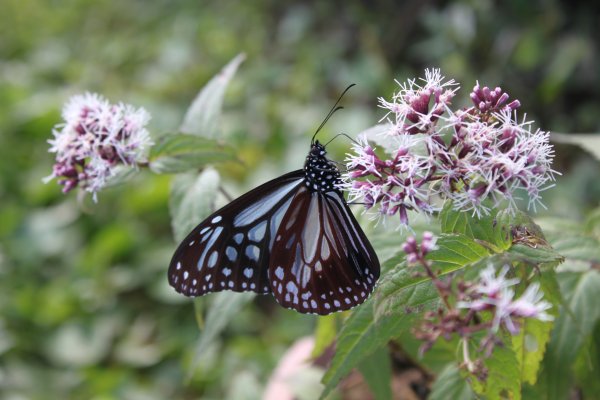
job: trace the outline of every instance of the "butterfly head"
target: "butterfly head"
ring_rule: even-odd
[[[327,192],[337,190],[337,186],[340,182],[340,172],[333,162],[327,159],[325,147],[318,140],[311,144],[311,149],[306,159],[304,168],[305,176],[305,185],[312,191]]]

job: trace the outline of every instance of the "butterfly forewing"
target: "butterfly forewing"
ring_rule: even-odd
[[[372,291],[379,276],[379,262],[374,251],[343,198],[340,192],[336,189],[329,191],[312,191],[305,187],[301,187],[291,203],[277,232],[271,253],[269,268],[269,274],[271,289],[278,302],[285,307],[294,309],[303,313],[314,313],[323,315],[338,311],[346,310],[364,302]]]
[[[214,213],[199,225],[185,238],[176,251],[169,266],[169,283],[179,292],[188,296],[199,296],[209,292],[215,292],[224,290],[243,291],[252,291],[263,294],[271,292],[268,275],[268,267],[271,249],[277,231],[282,220],[303,182],[304,172],[299,170],[270,181],[245,194]]]

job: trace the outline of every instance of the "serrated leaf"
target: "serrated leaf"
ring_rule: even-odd
[[[327,347],[332,344],[335,339],[337,332],[336,325],[336,321],[337,317],[336,314],[329,314],[331,315],[323,316],[318,318],[314,336],[315,336],[315,344],[312,353],[312,357],[317,357],[322,354]]]
[[[172,183],[169,203],[169,207],[171,216],[171,221],[174,237],[177,242],[182,241],[190,231],[213,211],[214,207],[214,203],[218,190],[220,179],[218,172],[211,168],[207,168],[200,175],[194,174],[181,174],[175,177]]]
[[[370,355],[364,358],[358,366],[359,370],[363,376],[376,400],[387,400],[392,398],[391,383],[391,364],[390,355],[387,347],[381,347]]]
[[[197,170],[209,164],[236,160],[236,153],[231,147],[214,140],[186,134],[169,134],[160,138],[151,150],[149,158],[149,166],[152,171],[156,173],[175,173],[186,172],[192,170]]]
[[[249,292],[240,293],[222,292],[211,294],[212,301],[205,320],[205,328],[201,333],[195,348],[195,354],[193,362],[189,372],[190,377],[203,360],[203,354],[215,340],[217,340],[220,334],[230,321],[236,316],[243,306],[249,302],[255,297],[255,293]]]
[[[416,303],[421,308],[428,306],[433,307],[437,300],[437,294],[428,277],[415,275],[418,270],[414,268],[408,268],[400,264],[381,279],[375,296],[375,308],[377,318],[390,314],[398,315],[408,312],[423,311],[412,309]],[[427,258],[433,262],[432,269],[442,276],[459,270],[470,264],[480,261],[490,254],[487,249],[464,235],[445,235],[439,237],[437,243],[438,248],[430,253]],[[400,261],[403,259],[393,258],[389,262]]]
[[[547,267],[554,267],[564,260],[563,255],[549,247],[532,247],[521,244],[516,244],[511,247],[508,253],[515,256],[514,260],[520,260],[528,262],[528,263],[543,264]]]
[[[215,138],[219,136],[218,131],[218,120],[220,116],[225,92],[228,85],[238,68],[245,58],[245,54],[239,54],[234,58],[214,77],[206,84],[198,94],[187,111],[182,123],[180,127],[180,131],[188,134],[202,136],[208,138]]]
[[[600,309],[597,305],[597,296],[600,291],[600,273],[594,270],[590,270],[584,273],[564,273],[558,274],[561,292],[566,300],[566,305],[562,307],[553,328],[546,352],[543,365],[545,392],[548,399],[565,399],[572,384],[572,368],[578,353],[585,341],[600,318]]]
[[[429,397],[430,400],[444,400],[448,399],[459,400],[469,400],[477,398],[464,376],[462,376],[460,371],[456,364],[453,363],[446,366],[437,377],[433,384]]]
[[[446,202],[443,209],[440,213],[441,228],[443,233],[453,233],[462,234],[470,238],[486,242],[488,247],[492,248],[497,252],[510,247],[511,240],[510,227],[509,222],[510,218],[508,214],[504,212],[497,213],[494,209],[489,215],[478,217],[467,212],[454,210],[452,202]]]

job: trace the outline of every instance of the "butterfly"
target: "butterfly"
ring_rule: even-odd
[[[178,292],[191,297],[227,290],[238,292],[251,291],[261,294],[272,294],[280,305],[300,312],[324,315],[349,309],[364,302],[373,290],[380,274],[380,266],[376,253],[353,215],[340,190],[340,172],[335,163],[327,159],[325,147],[314,138],[328,118],[340,107],[332,109],[313,137],[308,155],[303,169],[288,173],[261,185],[231,202],[208,217],[189,233],[176,250],[170,263],[168,274],[169,283]]]

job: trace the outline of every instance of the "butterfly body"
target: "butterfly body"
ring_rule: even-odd
[[[291,172],[257,187],[214,213],[196,227],[184,240],[174,254],[169,269],[169,282],[178,292],[191,297],[224,290],[251,291],[261,294],[271,293],[282,306],[304,313],[327,314],[348,309],[364,302],[372,291],[379,276],[379,260],[362,230],[353,216],[339,188],[340,172],[334,163],[327,159],[324,146],[317,141],[312,144],[303,169]]]

